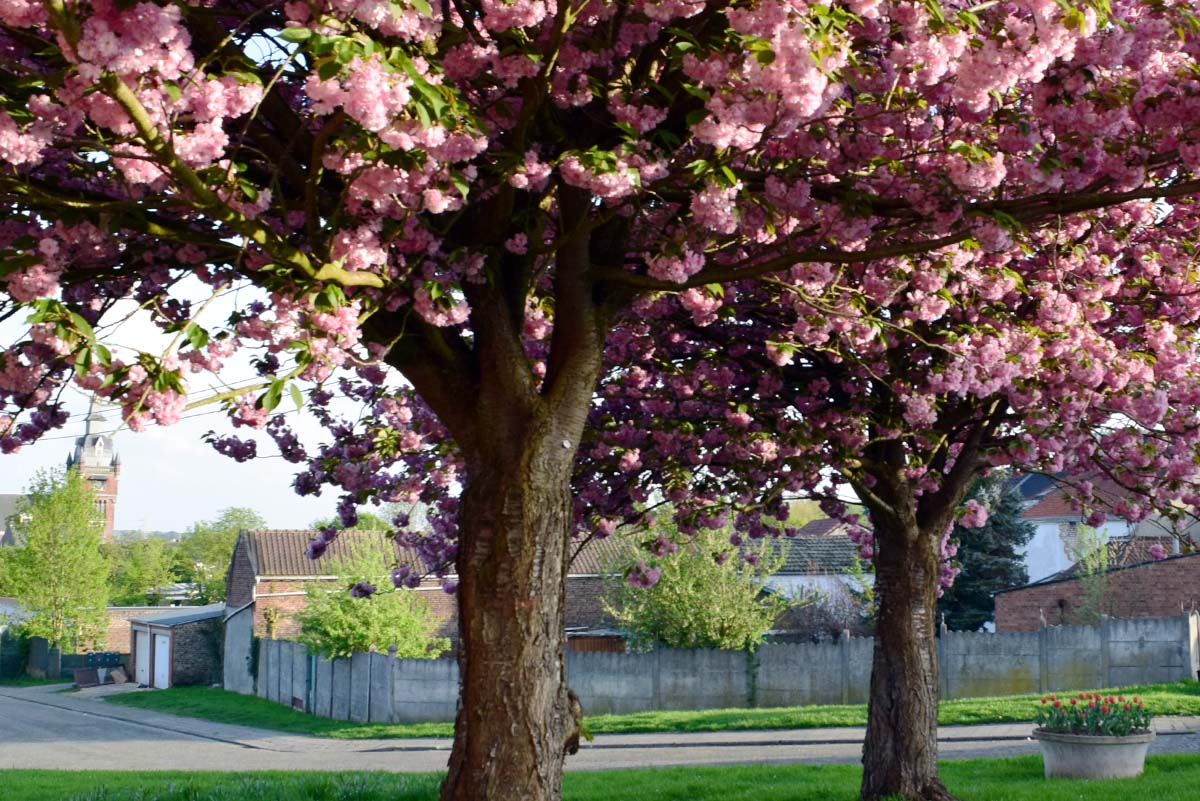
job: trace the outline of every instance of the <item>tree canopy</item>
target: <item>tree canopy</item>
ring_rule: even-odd
[[[17,0],[0,7],[0,200],[7,212],[0,229],[1,315],[32,311],[30,332],[0,356],[0,450],[12,451],[66,422],[57,391],[68,381],[120,404],[130,427],[172,423],[193,403],[225,402],[236,426],[266,427],[285,458],[303,465],[298,491],[337,487],[343,527],[370,501],[422,503],[429,528],[396,516],[399,537],[459,584],[463,702],[443,798],[556,798],[573,715],[562,675],[562,586],[568,538],[654,524],[651,498],[672,504],[684,533],[733,525],[739,538],[771,535],[786,518],[788,494],[815,496],[836,516],[848,489],[868,510],[878,588],[880,630],[862,796],[945,797],[936,775],[933,604],[951,522],[981,512],[963,501],[975,476],[1005,462],[1066,475],[1089,506],[1088,470],[1099,467],[1149,500],[1127,502],[1122,515],[1195,506],[1197,294],[1192,292],[1198,140],[1197,19],[1186,0],[837,3],[747,2],[408,2],[320,0],[279,4]],[[164,346],[114,350],[105,344],[131,298],[165,332]],[[188,382],[233,363],[237,351],[253,354],[260,382],[189,398]],[[274,409],[287,394],[312,407],[331,432],[325,445],[304,446]],[[328,405],[335,394],[363,400],[371,414],[345,420]],[[256,443],[230,435],[213,443],[235,459],[252,458]],[[318,555],[339,530],[327,527],[310,547]]]
[[[143,536],[115,543],[107,549],[111,572],[109,584],[110,601],[116,605],[156,605],[162,601],[161,590],[176,581],[172,561],[174,555],[166,542],[159,537]]]
[[[174,557],[177,562],[180,580],[194,584],[197,600],[201,603],[212,603],[224,600],[226,591],[226,576],[239,532],[245,529],[258,529],[266,526],[266,521],[253,509],[242,507],[230,507],[221,511],[214,520],[197,522],[184,535],[174,550]]]
[[[21,624],[23,634],[45,638],[53,648],[68,648],[102,642],[107,633],[107,583],[110,565],[101,551],[101,535],[104,525],[97,512],[95,495],[89,483],[74,469],[64,473],[42,472],[34,476],[18,506],[25,544],[8,552],[5,559],[5,576],[7,587],[27,615]]]

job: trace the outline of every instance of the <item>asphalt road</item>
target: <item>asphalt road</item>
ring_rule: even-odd
[[[125,707],[38,688],[0,688],[0,768],[27,768],[93,770],[316,770],[438,771],[445,767],[450,742],[440,739],[398,740],[333,740],[278,733],[202,721]],[[858,763],[861,753],[862,729],[820,729],[812,730],[729,732],[698,734],[602,735],[566,761],[568,771],[667,766],[787,763]],[[1027,739],[1028,724],[1017,725],[950,727],[940,731],[940,754],[946,759],[1011,756],[1037,752],[1036,744]],[[1178,752],[1200,753],[1200,719],[1159,719],[1159,733],[1151,753]]]

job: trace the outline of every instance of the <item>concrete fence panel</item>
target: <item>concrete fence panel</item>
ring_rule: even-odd
[[[748,672],[747,655],[740,651],[662,649],[655,652],[658,657],[658,709],[680,710],[745,707],[750,703],[751,679]]]
[[[371,652],[368,656],[368,669],[370,690],[368,712],[369,721],[375,723],[390,723],[392,718],[394,682],[392,674],[394,663],[398,660],[385,654]]]
[[[567,680],[572,689],[578,696],[586,714],[617,714],[656,708],[658,696],[658,657],[655,653],[579,652],[567,652]]]
[[[960,698],[993,695],[1011,695],[1040,692],[1040,638],[1038,632],[998,635],[981,633],[944,632],[941,636],[941,660],[940,669],[944,698]]]
[[[333,717],[333,662],[325,657],[319,655],[316,659],[314,675],[313,704],[312,713],[318,716],[328,718]]]
[[[1105,686],[1106,664],[1107,658],[1103,651],[1101,626],[1062,626],[1045,629],[1047,684],[1046,691],[1057,691]]]
[[[458,702],[459,675],[457,662],[452,659],[425,660],[421,659],[394,659],[393,664],[393,704],[392,721],[397,723],[416,722],[445,722],[454,720]]]
[[[1189,665],[1185,662],[1180,643],[1187,640],[1188,618],[1182,617],[1171,619],[1115,619],[1106,621],[1108,628],[1108,648],[1109,652],[1107,686],[1119,686],[1138,683],[1159,683],[1182,680],[1190,675]]]
[[[340,658],[332,661],[331,680],[331,718],[338,720],[351,720],[351,688],[352,679],[351,660],[346,658]]]
[[[289,704],[294,708],[304,711],[310,711],[308,707],[310,696],[309,656],[307,648],[298,642],[292,642],[291,647],[292,675],[292,683]]]
[[[844,702],[847,674],[843,641],[833,643],[767,644],[758,649],[755,685],[756,705],[763,707],[774,707],[817,704],[839,704]]]
[[[370,672],[370,654],[365,652],[355,652],[351,658],[350,699],[350,720],[357,723],[369,722],[370,714],[370,695],[371,691]]]

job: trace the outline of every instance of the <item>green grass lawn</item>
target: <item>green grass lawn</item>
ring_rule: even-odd
[[[158,772],[130,773],[0,770],[4,801],[244,801],[430,801],[436,799],[439,774],[268,773],[242,774]],[[857,766],[815,766],[797,765],[720,768],[678,768],[567,774],[564,784],[565,801],[855,801],[861,774]],[[966,801],[1127,801],[1132,797],[1160,801],[1195,801],[1200,783],[1200,755],[1173,755],[1148,758],[1145,775],[1137,779],[1091,782],[1043,779],[1041,757],[953,762],[942,765],[942,775],[950,790]]]
[[[70,683],[70,680],[61,678],[36,678],[26,675],[22,675],[15,678],[10,678],[0,679],[0,686],[7,687],[23,687],[38,686],[56,684]]]
[[[228,723],[247,725],[293,733],[345,739],[382,738],[451,737],[452,723],[387,725],[383,724],[358,724],[317,718],[259,698],[243,696],[213,688],[189,687],[111,696],[106,700],[131,706]],[[676,712],[654,712],[591,716],[586,720],[594,734],[813,728],[866,725],[866,705],[795,707],[771,709],[741,709]],[[944,725],[1032,721],[1040,696],[1029,695],[943,701],[938,720]],[[1187,681],[1178,683],[1113,689],[1108,692],[1140,696],[1155,715],[1200,715],[1200,683]]]

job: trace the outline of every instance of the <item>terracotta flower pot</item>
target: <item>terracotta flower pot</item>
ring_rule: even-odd
[[[1129,778],[1141,775],[1148,747],[1155,738],[1154,731],[1123,736],[1101,736],[1055,733],[1036,728],[1032,735],[1040,744],[1043,756],[1045,777],[1093,779]]]

